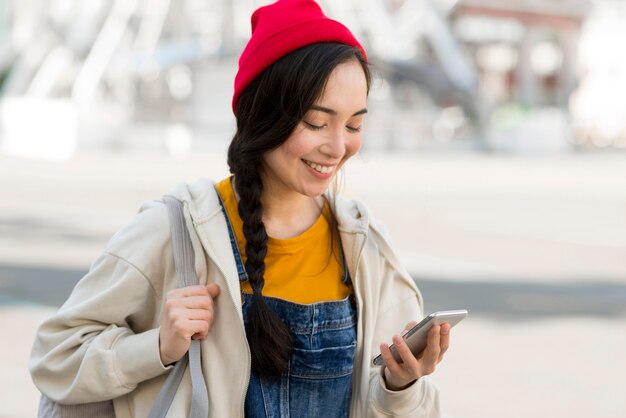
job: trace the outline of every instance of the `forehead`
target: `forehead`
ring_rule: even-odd
[[[315,104],[335,110],[339,113],[346,112],[350,112],[350,114],[365,108],[367,103],[367,82],[365,73],[360,63],[353,61],[349,61],[339,65],[331,72],[324,89]]]

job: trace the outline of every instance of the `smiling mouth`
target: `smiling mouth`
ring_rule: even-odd
[[[331,173],[334,169],[335,166],[323,166],[306,160],[302,159],[303,162],[318,172],[323,174],[327,174]]]

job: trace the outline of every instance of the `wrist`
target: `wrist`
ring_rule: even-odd
[[[161,333],[159,336],[159,354],[161,362],[164,367],[166,367],[175,362],[175,360],[173,360],[168,356],[166,354],[163,348],[162,339]]]
[[[387,368],[385,368],[382,374],[384,384],[387,389],[391,391],[401,391],[406,389],[413,385],[418,379],[413,380],[406,383],[402,383],[394,382],[392,378],[390,377],[389,372]]]
[[[166,367],[170,365],[170,364],[174,362],[172,361],[165,355],[163,351],[159,350],[160,358],[162,365]]]
[[[164,367],[166,367],[170,365],[175,362],[176,361],[174,361],[170,359],[161,352],[160,351],[160,356],[161,362]]]

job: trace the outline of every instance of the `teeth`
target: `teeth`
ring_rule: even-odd
[[[305,160],[303,160],[304,162],[312,168],[319,172],[323,174],[327,174],[333,171],[333,167],[330,167],[322,166],[318,164]]]

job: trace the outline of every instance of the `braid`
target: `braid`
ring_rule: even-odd
[[[235,186],[240,197],[238,211],[243,221],[243,230],[246,241],[246,257],[245,268],[253,291],[252,300],[248,316],[249,325],[247,334],[252,357],[252,366],[258,374],[274,376],[286,372],[293,344],[291,336],[287,327],[278,317],[265,302],[262,295],[264,284],[265,261],[268,237],[262,219],[261,195],[263,187],[262,181],[256,170],[248,168],[235,175]]]

